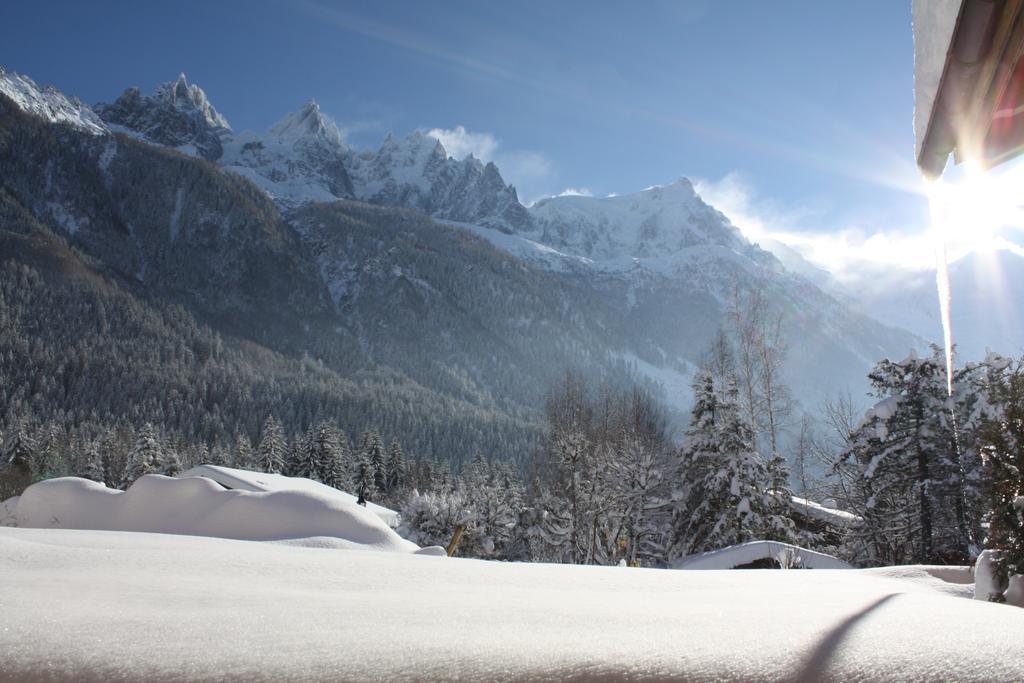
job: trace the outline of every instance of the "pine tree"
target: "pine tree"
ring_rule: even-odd
[[[91,440],[86,447],[83,460],[84,464],[81,474],[82,477],[105,485],[107,480],[105,464],[97,442]]]
[[[342,451],[341,438],[336,427],[329,422],[323,421],[313,431],[312,441],[308,446],[311,450],[310,456],[314,461],[311,465],[314,471],[313,477],[330,486],[341,489],[347,485],[346,468],[346,463],[342,461]]]
[[[405,485],[406,481],[406,467],[405,458],[398,439],[397,438],[392,440],[389,451],[386,468],[386,490],[390,496],[394,497]]]
[[[995,550],[996,586],[1004,588],[1010,575],[1024,575],[1024,359],[1012,364],[1007,359],[992,355],[987,360],[989,366],[985,384],[988,405],[982,420],[980,439],[986,459],[987,480],[986,501],[989,512],[989,532],[985,548]]]
[[[296,439],[293,451],[294,455],[290,466],[289,476],[316,480],[320,480],[320,458],[318,442],[318,433],[316,428],[312,428],[300,439]]]
[[[677,500],[670,556],[674,557],[721,548],[756,539],[765,531],[771,500],[767,492],[769,482],[766,470],[754,449],[754,434],[741,414],[736,380],[730,380],[724,392],[717,396],[710,373],[699,373],[695,379],[694,390],[696,400],[682,455],[684,478],[681,494]]]
[[[323,483],[339,490],[348,491],[351,487],[351,478],[349,468],[351,456],[347,435],[335,433],[333,447],[327,455],[327,460],[321,463]]]
[[[263,424],[260,440],[256,456],[256,468],[260,471],[268,473],[279,474],[284,470],[286,447],[283,430],[281,426],[273,416],[268,415]]]
[[[32,464],[36,457],[38,447],[34,439],[30,435],[25,422],[19,422],[5,442],[2,463],[10,467],[22,467],[27,470],[31,468]]]
[[[36,456],[37,447],[35,441],[31,437],[24,422],[19,422],[6,440],[2,458],[0,458],[0,498],[4,499],[16,495],[20,495],[25,488],[33,483],[36,479],[32,470],[32,464]]]
[[[375,493],[374,486],[374,473],[372,465],[367,453],[363,450],[356,454],[352,475],[353,493],[359,498],[368,501],[373,499]]]
[[[124,479],[124,487],[129,486],[142,476],[157,472],[161,461],[161,452],[154,427],[150,423],[146,423],[137,435],[136,444],[129,454]]]
[[[373,430],[364,438],[365,444],[364,457],[368,460],[372,473],[372,495],[376,495],[387,490],[387,472],[385,459],[385,450],[380,436]]]
[[[855,488],[859,514],[865,519],[861,529],[867,562],[881,564],[967,562],[969,557],[973,524],[968,518],[964,504],[965,482],[963,467],[965,462],[958,453],[956,423],[964,418],[955,413],[968,404],[947,397],[945,359],[941,349],[933,345],[931,357],[919,358],[915,354],[900,362],[880,361],[869,376],[880,400],[852,435],[841,466],[849,470],[846,476]]]
[[[222,467],[229,467],[232,465],[230,452],[224,445],[217,443],[209,450],[209,464]]]
[[[161,473],[169,477],[174,477],[181,473],[183,469],[180,458],[176,449],[172,447],[164,447],[160,467]]]
[[[251,470],[254,465],[254,455],[252,446],[248,437],[244,434],[236,434],[235,444],[234,467],[245,470]]]

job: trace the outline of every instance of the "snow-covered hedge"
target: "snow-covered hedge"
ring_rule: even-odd
[[[6,526],[11,527],[16,526],[16,511],[18,504],[19,497],[15,496],[4,501],[0,502],[0,527]]]

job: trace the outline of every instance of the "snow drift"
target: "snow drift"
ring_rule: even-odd
[[[178,475],[177,478],[204,477],[213,480],[225,488],[256,492],[289,491],[306,491],[330,498],[337,498],[354,504],[358,502],[356,496],[307,478],[293,477],[214,465],[204,464],[192,468]],[[398,512],[372,502],[367,502],[365,508],[379,517],[392,528],[398,527],[401,517]]]
[[[226,489],[211,480],[199,477],[177,479],[156,475],[145,475],[124,492],[84,479],[69,477],[40,482],[25,489],[16,506],[17,527],[110,530],[203,536],[254,541],[312,539],[319,545],[403,552],[419,552],[418,546],[402,538],[376,515],[359,505],[311,491],[278,491],[262,493]]]

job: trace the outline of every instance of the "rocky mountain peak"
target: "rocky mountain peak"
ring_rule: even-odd
[[[312,140],[322,142],[337,148],[346,148],[343,135],[336,123],[323,113],[317,102],[313,99],[308,99],[299,110],[288,114],[272,126],[268,131],[269,135],[275,136],[283,139],[300,140]]]
[[[118,129],[138,136],[157,144],[173,147],[212,160],[218,159],[223,154],[223,142],[231,133],[230,124],[213,106],[199,85],[189,84],[183,72],[175,80],[157,86],[152,95],[142,95],[138,88],[129,88],[112,104],[97,104],[95,110],[104,121]]]
[[[107,127],[91,108],[76,98],[66,96],[50,85],[42,89],[29,77],[5,70],[0,65],[0,93],[12,100],[17,107],[26,112],[53,122],[71,126],[94,135],[103,135],[109,132]]]

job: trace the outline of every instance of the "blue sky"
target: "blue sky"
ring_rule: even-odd
[[[701,181],[706,193],[742,217],[788,233],[847,234],[920,230],[927,220],[927,202],[909,189],[920,185],[913,163],[913,50],[909,0],[820,1],[701,0],[666,2],[327,2],[31,2],[8,0],[0,30],[0,63],[90,102],[110,101],[132,84],[147,91],[183,71],[202,87],[235,129],[263,129],[312,96],[336,119],[356,147],[376,147],[389,130],[403,135],[416,128],[449,130],[453,148],[481,152],[494,159],[525,201],[574,187],[599,195],[634,191],[684,175]]]

